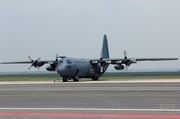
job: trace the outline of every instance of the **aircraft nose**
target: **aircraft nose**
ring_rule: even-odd
[[[58,66],[57,70],[58,74],[62,77],[66,77],[66,68],[63,66]]]

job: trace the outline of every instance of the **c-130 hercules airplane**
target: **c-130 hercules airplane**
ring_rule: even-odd
[[[100,59],[85,59],[69,58],[64,56],[60,56],[56,55],[56,59],[51,61],[40,61],[41,57],[34,61],[30,56],[28,58],[32,61],[14,62],[3,62],[0,64],[21,64],[32,63],[30,67],[27,69],[31,70],[29,69],[34,66],[34,67],[38,69],[45,64],[49,64],[51,66],[47,66],[46,69],[49,71],[55,71],[63,78],[63,82],[67,82],[69,80],[67,79],[72,79],[75,81],[79,81],[80,78],[91,78],[95,81],[104,74],[110,64],[115,65],[114,68],[117,70],[123,70],[126,67],[126,70],[128,70],[128,66],[129,66],[134,63],[137,63],[137,61],[153,61],[172,60],[178,60],[178,58],[127,58],[126,51],[124,51],[124,59],[112,59],[109,57],[109,53],[107,37],[108,36],[104,35],[102,48],[102,52],[100,54]],[[125,66],[123,65],[121,64],[125,64]],[[58,59],[61,58],[60,60]]]

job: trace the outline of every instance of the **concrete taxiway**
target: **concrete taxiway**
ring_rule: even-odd
[[[160,81],[153,81],[145,82],[147,81],[125,82],[118,81],[116,82],[101,81],[95,82],[69,82],[65,83],[57,82],[58,83],[47,82],[42,84],[40,83],[17,83],[2,83],[1,81],[0,88],[0,118],[31,118],[73,118],[137,118],[170,118],[175,119],[180,118],[180,85],[179,81]]]

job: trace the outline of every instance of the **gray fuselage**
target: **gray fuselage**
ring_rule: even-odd
[[[59,59],[56,69],[57,73],[62,77],[72,78],[76,76],[80,78],[99,78],[104,72],[102,73],[98,73],[100,72],[100,68],[98,67],[101,67],[97,64],[91,64],[91,60],[87,59],[83,59],[82,57],[82,59],[70,58],[64,58],[60,60]]]

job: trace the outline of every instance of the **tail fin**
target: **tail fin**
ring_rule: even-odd
[[[108,36],[104,35],[102,48],[103,58],[109,58],[109,51],[108,44],[107,37]]]

